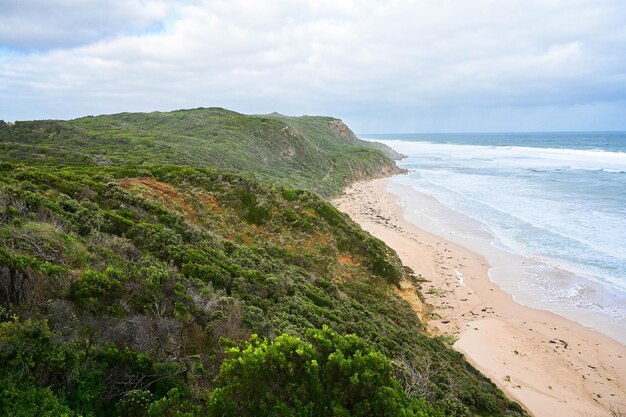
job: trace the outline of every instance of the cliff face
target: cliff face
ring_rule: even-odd
[[[364,145],[380,151],[388,157],[393,160],[400,160],[406,158],[407,156],[398,152],[386,145],[382,143],[373,141],[362,141],[367,143]]]
[[[349,137],[356,139],[356,137],[352,131],[339,119],[332,119],[329,123],[329,127],[332,132],[337,135],[343,138]]]
[[[380,151],[392,160],[399,160],[407,157],[406,156],[397,152],[388,146],[382,143],[373,141],[367,141],[359,139],[349,127],[339,119],[332,119],[329,123],[330,130],[336,135],[344,139],[350,143],[359,146],[369,147]]]
[[[249,173],[260,179],[289,187],[308,189],[327,196],[338,193],[347,184],[356,180],[397,172],[389,148],[359,140],[349,128],[338,119],[306,116],[295,118],[274,114],[263,116],[249,116],[217,108],[202,108],[161,113],[127,113],[82,118],[69,121],[47,121],[17,122],[15,126],[0,124],[0,149],[13,159],[33,163],[64,165],[87,165],[110,166],[129,164],[167,164],[217,168]]]

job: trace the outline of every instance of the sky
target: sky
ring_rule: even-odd
[[[289,115],[331,115],[342,119],[357,133],[508,131],[626,130],[626,0],[323,0],[0,0],[0,119],[4,121],[77,117],[131,111],[154,111],[217,106],[245,113],[268,113],[275,111]]]

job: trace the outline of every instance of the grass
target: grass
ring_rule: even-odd
[[[445,291],[439,288],[433,287],[429,287],[428,291],[427,289],[427,294],[433,295],[439,297],[444,297],[445,295]]]

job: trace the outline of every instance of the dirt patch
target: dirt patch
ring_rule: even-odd
[[[400,287],[395,289],[398,295],[406,301],[412,308],[419,318],[422,323],[425,324],[428,322],[427,316],[429,310],[419,297],[416,289],[412,283],[407,280],[400,281]]]
[[[351,255],[347,254],[343,254],[338,257],[338,262],[339,260],[340,264],[345,265],[354,266],[358,264],[353,258]]]

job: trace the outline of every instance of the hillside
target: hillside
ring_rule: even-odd
[[[370,148],[379,150],[391,159],[398,160],[406,157],[393,149],[382,143],[360,140],[341,120],[329,117],[311,116],[290,117],[276,113],[272,113],[261,117],[274,118],[285,123],[308,138],[315,143],[319,143],[326,147],[331,148],[338,145],[350,145]]]
[[[375,416],[525,416],[523,409],[508,399],[443,339],[430,337],[410,306],[395,291],[399,282],[406,279],[418,288],[422,279],[403,266],[394,251],[367,233],[316,193],[332,194],[344,182],[396,170],[391,159],[360,141],[341,123],[333,118],[269,116],[245,116],[213,108],[179,112],[88,117],[69,121],[40,121],[1,125],[0,192],[0,415],[33,416]],[[290,158],[276,153],[282,147],[297,149]],[[328,174],[323,164],[338,164]],[[214,163],[218,168],[192,167]],[[307,157],[316,169],[308,171]],[[270,167],[262,158],[274,158]],[[308,183],[308,190],[294,188]]]
[[[311,192],[269,187],[235,175],[183,167],[111,168],[81,168],[49,170],[5,163],[0,166],[0,299],[4,308],[0,328],[0,373],[9,393],[4,392],[0,407],[29,407],[28,402],[44,398],[47,406],[80,414],[109,415],[107,410],[124,408],[128,398],[139,397],[155,410],[176,394],[178,411],[206,413],[212,408],[206,398],[221,384],[214,381],[225,359],[221,337],[241,343],[254,333],[272,338],[285,333],[309,341],[312,330],[325,326],[340,334],[354,333],[361,338],[361,350],[372,349],[397,365],[397,378],[440,409],[470,410],[483,415],[501,415],[519,408],[505,399],[497,389],[443,342],[426,336],[416,315],[393,291],[392,284],[407,276],[395,253]],[[419,378],[415,373],[427,369],[437,369]],[[23,396],[19,392],[32,392],[33,397]]]
[[[152,164],[185,165],[203,168],[220,168],[233,171],[252,173],[257,179],[295,188],[309,189],[326,196],[338,193],[350,182],[399,171],[390,157],[400,157],[384,145],[360,140],[339,120],[327,117],[250,116],[218,108],[199,109],[146,113],[126,113],[81,118],[68,121],[51,120],[43,121],[17,122],[13,125],[0,123],[0,151],[12,160],[53,165],[106,166],[132,164]]]

